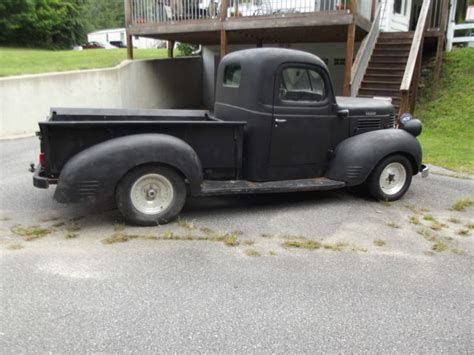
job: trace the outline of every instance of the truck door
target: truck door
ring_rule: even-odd
[[[338,119],[333,111],[334,97],[328,74],[322,67],[300,64],[286,64],[277,69],[274,92],[274,104],[271,145],[269,157],[269,167],[268,171],[270,179],[290,179],[323,176],[326,167],[331,141],[331,130],[334,122]]]

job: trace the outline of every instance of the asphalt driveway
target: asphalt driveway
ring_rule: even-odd
[[[460,199],[474,196],[474,180],[432,175],[427,179],[416,176],[404,200],[388,204],[371,201],[351,190],[329,192],[190,199],[180,220],[169,225],[143,228],[124,226],[117,211],[110,206],[61,205],[52,200],[53,189],[41,190],[32,187],[28,163],[37,159],[38,143],[36,138],[0,141],[0,349],[4,352],[220,352],[374,352],[469,353],[473,347],[473,269],[474,207],[466,207],[464,211],[452,210],[453,204]]]

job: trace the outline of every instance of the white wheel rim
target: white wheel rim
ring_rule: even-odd
[[[387,195],[394,195],[400,192],[403,188],[407,179],[407,175],[405,167],[400,163],[396,162],[392,162],[385,167],[382,172],[380,176],[379,182],[381,190]]]
[[[173,200],[174,192],[171,182],[165,177],[159,174],[146,174],[137,179],[130,190],[130,196],[132,204],[136,210],[137,210],[141,213],[149,215],[154,215],[164,211],[170,206]]]

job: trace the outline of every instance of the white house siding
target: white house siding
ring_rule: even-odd
[[[283,45],[274,44],[264,45],[264,47],[282,47],[302,50],[317,55],[327,63],[336,95],[342,95],[344,72],[345,43],[296,43],[292,44],[281,44]],[[219,54],[219,46],[204,46],[202,54],[203,58],[203,102],[205,106],[212,107],[214,101],[215,79]],[[228,48],[229,52],[250,48],[255,48],[255,45],[230,45]],[[361,43],[356,43],[355,52]]]
[[[402,8],[406,10],[405,14],[398,14],[394,13],[394,0],[381,0],[382,11],[381,26],[381,30],[387,32],[403,32],[409,30],[410,22],[409,24],[412,8],[412,0],[402,0]]]
[[[367,19],[370,19],[371,16],[372,2],[371,0],[361,0],[363,1],[358,1],[357,6],[357,10],[359,14],[360,14]]]

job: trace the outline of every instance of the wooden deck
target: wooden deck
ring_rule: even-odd
[[[363,10],[358,12],[355,6],[348,0],[320,0],[317,4],[310,0],[245,0],[219,0],[208,4],[206,8],[199,8],[195,6],[191,8],[181,7],[190,2],[178,2],[182,0],[125,0],[127,32],[131,36],[143,36],[166,40],[207,45],[221,43],[223,30],[229,44],[252,44],[264,42],[276,43],[299,42],[342,42],[347,40],[347,27],[352,24],[356,26],[355,39],[360,41],[371,28],[370,18],[372,9],[367,6],[373,0],[369,0]]]
[[[207,45],[220,43],[220,34],[222,30],[228,32],[228,42],[234,44],[256,43],[261,40],[268,43],[283,42],[344,42],[347,38],[347,26],[355,21],[356,27],[356,40],[361,40],[370,28],[371,22],[358,14],[351,14],[346,11],[333,11],[335,12],[295,14],[280,16],[276,15],[261,17],[235,17],[227,18],[223,21],[216,19],[205,19],[174,21],[131,25],[128,29],[129,35],[137,35],[161,39],[165,40]]]

